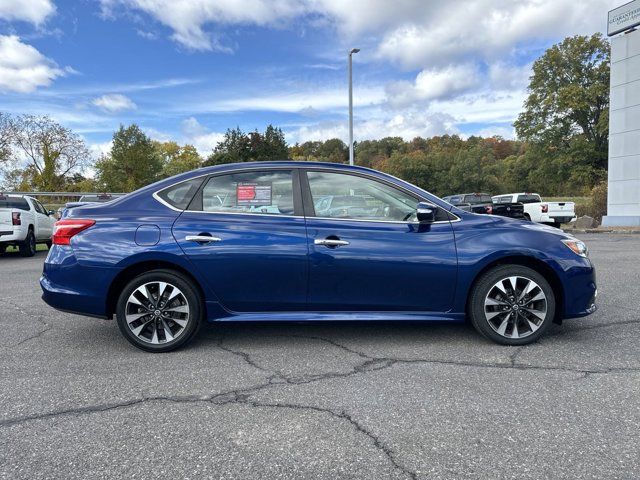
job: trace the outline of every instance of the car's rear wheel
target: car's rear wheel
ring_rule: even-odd
[[[494,268],[482,275],[473,288],[469,303],[469,311],[471,323],[481,334],[498,343],[508,345],[525,345],[536,341],[546,330],[553,321],[556,305],[554,293],[548,281],[538,272],[530,268],[518,265],[505,265]]]
[[[27,236],[23,242],[19,246],[19,251],[21,256],[26,257],[31,257],[35,255],[36,251],[36,239],[33,230],[29,229]]]
[[[203,312],[201,295],[191,281],[179,273],[167,270],[155,270],[143,274],[135,278],[126,285],[119,296],[116,309],[118,326],[127,340],[140,349],[153,352],[167,352],[183,346],[194,336],[200,325]]]

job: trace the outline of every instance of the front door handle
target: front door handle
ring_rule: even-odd
[[[215,237],[210,235],[187,235],[185,238],[186,241],[192,241],[200,244],[214,242],[219,242],[223,240],[219,237]]]
[[[350,244],[350,242],[343,240],[342,240],[335,238],[328,238],[324,239],[315,239],[314,242],[315,245],[319,245],[326,246],[331,248],[334,247],[345,246]]]

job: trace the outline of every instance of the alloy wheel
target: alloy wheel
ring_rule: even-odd
[[[183,334],[190,320],[190,311],[188,302],[183,292],[177,287],[168,282],[158,281],[152,281],[144,284],[135,289],[128,298],[125,308],[125,316],[127,324],[132,333],[141,341],[152,344],[165,344],[173,341]]]
[[[521,276],[509,276],[498,281],[489,289],[484,302],[484,314],[489,325],[496,333],[506,338],[515,339],[527,337],[539,329],[542,325],[547,315],[548,304],[546,295],[540,286],[532,279]]]

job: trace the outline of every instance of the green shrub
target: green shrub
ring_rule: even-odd
[[[596,185],[591,191],[591,196],[590,215],[594,218],[599,222],[601,222],[603,216],[607,215],[607,188],[608,186],[606,180]]]

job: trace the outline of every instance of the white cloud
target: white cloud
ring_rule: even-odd
[[[311,111],[328,111],[338,109],[342,110],[349,104],[346,87],[336,88],[320,88],[282,93],[276,93],[259,96],[250,96],[211,101],[200,101],[195,104],[186,107],[192,111],[209,112],[260,111],[297,112],[307,113]],[[363,86],[354,90],[354,104],[360,107],[382,103],[385,98],[384,88],[380,86],[367,87]]]
[[[482,129],[477,132],[477,136],[488,137],[499,136],[506,139],[513,139],[517,136],[515,130],[513,127],[509,127],[494,125],[496,126],[491,126]]]
[[[49,85],[53,80],[70,72],[68,70],[59,68],[57,64],[40,53],[37,49],[30,45],[21,42],[20,38],[15,35],[0,35],[0,91],[13,91],[21,93],[31,92],[40,87]]]
[[[275,1],[261,0],[192,0],[186,1],[164,0],[101,0],[103,14],[113,16],[119,7],[127,7],[145,12],[173,30],[172,39],[189,49],[198,50],[214,50],[229,52],[230,48],[223,45],[215,35],[205,30],[205,25],[209,24],[256,25],[260,26],[275,25],[287,19],[291,19],[304,12],[301,2],[294,0],[279,0]]]
[[[124,95],[123,94],[112,94],[106,94],[92,100],[92,104],[109,113],[115,113],[127,110],[132,110],[137,108],[137,105],[129,98]]]
[[[192,144],[198,151],[204,157],[208,156],[217,145],[224,137],[224,133],[215,132],[211,132],[197,121],[195,117],[190,117],[182,122],[182,128],[184,143]]]
[[[388,118],[378,118],[358,119],[354,121],[355,140],[376,139],[391,136],[400,136],[406,140],[410,140],[418,136],[429,137],[436,135],[458,133],[453,116],[445,114],[426,112],[414,110],[396,114]],[[287,140],[291,143],[339,138],[348,143],[348,129],[346,121],[333,121],[310,125],[306,125],[286,133]]]
[[[50,16],[54,14],[55,10],[55,6],[51,0],[2,0],[0,3],[0,19],[10,21],[25,21],[36,25],[40,25]]]
[[[103,14],[109,17],[126,8],[145,12],[173,31],[172,38],[185,47],[196,50],[228,50],[208,27],[228,25],[288,26],[306,19],[311,24],[317,24],[319,18],[337,29],[344,40],[355,40],[372,34],[382,39],[377,50],[382,57],[395,60],[410,68],[438,67],[455,61],[470,53],[484,58],[507,52],[519,42],[529,39],[557,39],[569,34],[599,32],[605,25],[604,16],[619,0],[594,0],[579,2],[572,0],[452,0],[445,2],[438,0],[404,0],[400,1],[378,0],[243,0],[194,0],[186,1],[164,0],[101,0]]]
[[[475,65],[467,64],[449,66],[443,69],[422,70],[417,76],[413,83],[405,81],[393,82],[387,85],[386,89],[389,102],[392,107],[399,108],[407,107],[426,100],[445,99],[477,87],[480,80],[480,73]]]
[[[97,160],[102,156],[110,153],[113,144],[112,140],[108,140],[110,141],[95,143],[88,143],[88,147],[92,157]]]

